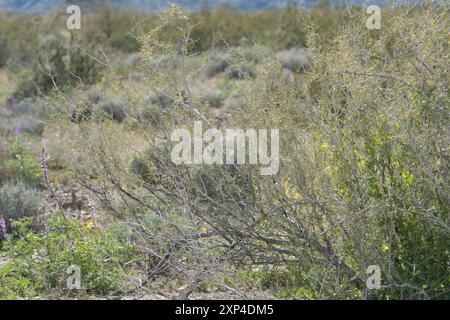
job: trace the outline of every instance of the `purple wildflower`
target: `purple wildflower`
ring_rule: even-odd
[[[88,208],[92,219],[93,227],[96,228],[95,215],[94,217],[95,210],[95,206],[91,198],[89,197],[87,198],[88,204]]]
[[[68,246],[70,250],[73,250],[75,248],[73,242],[69,240],[68,242]]]
[[[15,127],[15,135],[18,136],[19,136],[21,132],[22,126],[21,122],[17,121]]]
[[[7,234],[6,223],[5,219],[1,218],[0,219],[0,228],[4,238],[6,239],[7,238]]]
[[[43,149],[40,158],[41,166],[45,183],[48,185],[49,185],[48,173],[47,164],[45,156],[45,149]]]
[[[93,215],[95,211],[95,207],[93,202],[91,198],[88,197],[87,199],[88,203],[88,207],[89,211],[91,214],[92,215]]]

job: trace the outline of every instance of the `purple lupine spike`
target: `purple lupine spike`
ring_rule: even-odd
[[[4,238],[6,239],[7,238],[7,234],[6,223],[5,219],[1,218],[0,219],[0,228]]]
[[[48,169],[46,160],[45,155],[45,149],[43,149],[40,158],[41,166],[45,183],[48,185],[49,185],[48,173]]]
[[[93,227],[96,228],[96,223],[94,213],[95,215],[95,206],[91,198],[89,197],[87,198],[88,204],[88,206],[89,212],[91,216],[93,224]]]
[[[17,121],[15,127],[15,135],[18,136],[20,135],[22,129],[22,125],[20,121]]]
[[[93,215],[95,211],[95,206],[91,198],[88,197],[87,199],[88,203],[88,208],[90,213]]]

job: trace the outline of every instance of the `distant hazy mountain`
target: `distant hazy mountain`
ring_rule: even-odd
[[[239,10],[247,11],[252,10],[260,10],[282,8],[289,4],[296,3],[305,6],[310,6],[320,0],[0,0],[0,11],[7,11],[25,13],[40,13],[52,10],[62,5],[69,3],[79,4],[83,7],[92,7],[92,3],[109,3],[116,7],[129,7],[141,11],[154,11],[165,8],[171,3],[177,4],[191,11],[196,11],[206,5],[212,10],[223,4],[227,4]],[[350,4],[385,4],[390,0],[330,0],[331,3]]]

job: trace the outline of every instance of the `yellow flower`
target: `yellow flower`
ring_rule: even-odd
[[[204,223],[199,229],[200,233],[207,233],[208,231],[208,229]]]
[[[86,225],[89,229],[93,229],[95,228],[95,224],[93,220],[90,218],[88,219],[87,219],[85,223]]]

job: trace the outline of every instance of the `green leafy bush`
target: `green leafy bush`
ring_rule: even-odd
[[[66,272],[70,266],[75,265],[79,267],[81,272],[81,290],[77,293],[92,294],[112,294],[118,292],[123,288],[125,278],[131,275],[127,265],[131,263],[136,256],[134,248],[111,231],[94,231],[76,221],[60,221],[56,219],[49,221],[47,233],[35,233],[30,227],[30,220],[25,219],[17,223],[11,235],[9,242],[4,242],[2,249],[11,260],[11,262],[0,268],[0,298],[35,298],[43,292],[54,293],[59,292],[60,295],[70,295],[76,293],[68,289],[66,283],[68,276]]]
[[[11,158],[6,160],[4,164],[4,168],[6,177],[5,178],[15,180],[20,180],[30,185],[36,186],[42,184],[42,174],[41,169],[38,158],[34,156],[21,140],[15,140],[12,145],[11,152]]]
[[[82,84],[93,84],[98,78],[98,76],[104,66],[87,54],[87,50],[91,51],[95,51],[93,43],[88,44],[89,48],[81,48],[81,44],[68,44],[64,38],[53,34],[49,34],[40,38],[40,42],[35,56],[33,60],[33,65],[31,70],[22,80],[18,85],[14,94],[15,99],[21,99],[45,94],[54,89],[62,90],[69,86],[73,86]]]

